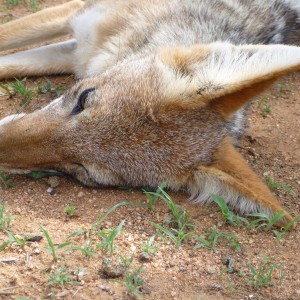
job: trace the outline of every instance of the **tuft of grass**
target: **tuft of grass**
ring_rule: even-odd
[[[123,219],[118,226],[111,230],[107,229],[104,229],[98,232],[98,235],[102,238],[102,242],[98,244],[97,249],[106,249],[109,254],[112,254],[114,251],[114,243],[115,239],[117,236],[121,231],[123,226],[124,226],[125,222]]]
[[[158,235],[162,238],[166,237],[172,241],[175,245],[177,249],[178,248],[183,244],[181,243],[185,243],[188,241],[189,237],[191,237],[193,233],[191,232],[186,232],[183,228],[177,229],[173,229],[175,228],[168,229],[158,224],[152,223],[158,231]]]
[[[6,211],[7,207],[7,202],[2,202],[2,200],[0,200],[0,230],[4,231],[9,229],[12,221],[13,221],[13,217],[10,212],[8,212]]]
[[[279,212],[275,213],[272,217],[265,213],[256,213],[248,214],[247,216],[255,219],[249,220],[243,217],[237,215],[231,211],[226,203],[223,198],[217,195],[211,194],[212,198],[214,202],[218,205],[226,221],[230,224],[239,227],[243,225],[250,229],[256,228],[257,229],[263,228],[269,230],[277,224],[285,217],[286,213],[284,212]],[[293,227],[295,223],[299,220],[300,216],[296,216],[294,219],[289,222],[283,227],[282,226],[281,231],[273,230],[274,235],[280,240],[282,240],[284,235]]]
[[[281,211],[276,213],[271,217],[267,214],[263,213],[256,213],[248,214],[248,216],[253,217],[255,217],[255,220],[248,222],[248,228],[264,228],[268,230],[272,228],[277,223],[281,220],[283,219],[286,214],[286,213]]]
[[[294,193],[293,192],[292,188],[289,187],[283,184],[276,182],[271,176],[267,176],[265,177],[268,187],[269,185],[269,188],[273,190],[274,189],[278,187],[290,193]]]
[[[62,91],[66,89],[66,86],[64,85],[59,85],[55,87],[52,83],[48,78],[44,77],[44,80],[41,84],[37,85],[37,91],[39,94],[43,94],[50,93],[54,94],[58,97],[61,95]],[[37,1],[35,0],[30,0],[33,1]]]
[[[7,240],[7,242],[12,243],[14,243],[21,247],[24,247],[28,242],[29,237],[27,236],[14,235],[13,233],[7,230],[4,230],[7,235],[9,236],[9,240]]]
[[[275,284],[272,281],[273,272],[277,269],[279,270],[279,274],[280,282],[281,285],[283,279],[284,273],[283,266],[284,268],[284,263],[282,262],[276,263],[274,259],[271,259],[265,256],[264,256],[262,261],[257,268],[250,263],[248,265],[250,272],[248,276],[248,283],[257,289],[266,286]]]
[[[141,297],[143,296],[139,293],[138,288],[139,288],[143,285],[144,281],[144,280],[140,275],[142,272],[143,271],[142,266],[137,269],[130,271],[125,277],[125,282],[117,281],[118,282],[125,286],[129,291],[131,293],[137,297]]]
[[[54,273],[46,274],[50,277],[50,281],[46,284],[49,286],[54,285],[59,285],[63,287],[66,284],[80,284],[79,282],[72,280],[65,268],[58,266],[55,271]]]
[[[30,0],[28,4],[28,5],[33,13],[38,11],[39,9],[39,5],[38,0]]]
[[[59,244],[56,246],[53,242],[48,232],[39,224],[39,226],[41,230],[45,236],[47,240],[48,244],[48,247],[46,248],[50,253],[52,255],[53,261],[57,261],[58,259],[57,250],[59,250],[71,244],[71,242],[67,242]]]
[[[160,250],[159,249],[159,248],[154,246],[153,244],[155,240],[155,235],[154,235],[152,236],[151,236],[149,240],[146,242],[148,243],[146,243],[141,246],[141,250],[145,253],[147,253],[151,255],[153,255]]]
[[[24,0],[7,0],[7,3],[12,6],[18,5],[19,4],[24,3]]]
[[[27,175],[32,178],[35,179],[40,179],[45,177],[49,177],[49,172],[37,171],[33,171],[27,174]]]
[[[30,102],[35,94],[33,89],[29,88],[27,88],[25,83],[27,79],[25,78],[24,78],[20,80],[16,79],[16,82],[10,84],[11,89],[15,92],[13,93],[20,95],[20,96],[22,100],[22,104],[20,108],[18,109],[17,110],[18,113],[22,110],[27,107]]]
[[[0,171],[0,183],[3,188],[3,189],[7,189],[8,188],[13,187],[12,180],[11,182],[10,175],[8,174],[6,174],[2,171]]]
[[[278,83],[277,87],[278,87],[279,92],[278,96],[281,97],[282,97],[284,93],[291,92],[292,90],[292,88],[288,85],[284,83]]]
[[[11,244],[11,241],[9,240],[4,241],[1,245],[0,243],[0,252],[4,250],[6,248]]]
[[[299,215],[295,217],[290,221],[283,227],[279,230],[281,231],[275,230],[273,230],[273,233],[276,238],[281,241],[284,240],[283,236],[289,231],[300,218],[300,215]]]
[[[163,238],[163,234],[168,238],[174,243],[178,249],[182,243],[186,243],[189,238],[193,234],[194,226],[190,217],[189,213],[181,206],[176,204],[172,198],[160,187],[158,187],[159,193],[151,193],[152,195],[156,195],[164,201],[167,205],[171,213],[170,217],[167,218],[164,223],[165,228],[159,224],[152,223],[159,232],[158,234]]]
[[[161,194],[161,191],[165,189],[167,187],[168,183],[169,182],[164,182],[157,188],[156,192],[151,192],[143,190],[147,198],[148,202],[148,207],[150,210],[154,210],[154,206],[159,199]]]
[[[228,223],[235,226],[240,227],[244,224],[248,224],[248,220],[245,218],[238,215],[237,215],[231,211],[223,198],[217,195],[213,194],[211,194],[211,196],[213,200],[219,207],[223,215],[223,216]]]
[[[128,258],[127,258],[123,256],[120,255],[120,259],[123,265],[127,268],[129,268],[132,263],[134,258],[134,254],[133,254]]]
[[[265,97],[263,97],[260,101],[259,99],[258,106],[261,110],[260,114],[265,118],[271,111],[271,105],[269,104],[265,101]]]
[[[3,230],[8,236],[9,237],[8,240],[7,240],[0,245],[0,251],[4,250],[7,247],[11,244],[13,244],[17,245],[22,248],[27,244],[32,243],[32,239],[37,237],[35,237],[24,235],[16,235],[11,232],[12,231],[7,230]]]
[[[107,216],[118,208],[125,205],[142,206],[146,206],[143,204],[135,204],[131,202],[121,202],[108,209],[105,213],[100,215],[95,223],[89,229],[81,228],[72,233],[68,238],[72,238],[82,234],[87,241],[87,243],[83,245],[75,246],[70,247],[68,250],[73,250],[82,252],[88,259],[95,255],[98,250],[105,250],[109,253],[112,254],[115,250],[114,246],[114,242],[117,236],[121,231],[125,223],[124,219],[120,224],[113,229],[103,229],[102,223],[107,217]],[[100,243],[98,242],[100,237],[101,239]]]
[[[74,246],[67,249],[68,250],[75,251],[79,251],[83,254],[89,259],[93,256],[94,256],[97,251],[97,246],[93,238],[90,238],[86,244],[79,246]]]
[[[238,251],[242,250],[241,249],[241,246],[238,240],[237,236],[231,233],[217,231],[219,230],[215,227],[213,227],[213,228],[206,231],[206,237],[202,237],[195,235],[194,236],[200,243],[195,245],[195,249],[197,249],[205,247],[214,250],[216,249],[217,244],[221,243],[222,241],[226,241],[231,247]]]
[[[12,96],[10,89],[8,88],[9,87],[0,83],[0,87],[4,90],[5,90],[6,94],[10,97]],[[0,94],[1,96],[3,93]],[[1,13],[1,9],[0,11]]]
[[[76,206],[72,205],[68,205],[65,209],[65,211],[68,217],[73,217],[77,208]]]

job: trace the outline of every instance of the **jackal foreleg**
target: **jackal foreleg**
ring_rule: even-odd
[[[190,191],[194,200],[198,202],[207,202],[210,197],[210,193],[217,194],[223,197],[228,204],[237,211],[243,214],[248,214],[261,212],[267,214],[271,217],[278,212],[282,212],[286,215],[276,224],[282,226],[293,219],[284,209],[272,194],[268,187],[262,181],[251,169],[242,157],[233,146],[230,138],[225,138],[223,142],[215,154],[214,160],[212,164],[205,166],[199,166],[198,170],[194,172],[193,181]],[[200,191],[197,191],[197,184],[200,188]]]
[[[11,54],[0,56],[0,79],[27,76],[36,76],[58,74],[70,74],[74,72],[74,51],[76,48],[76,40],[72,39],[67,41],[53,44]]]

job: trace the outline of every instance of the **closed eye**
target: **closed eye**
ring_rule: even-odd
[[[91,88],[87,89],[82,92],[81,93],[78,98],[76,106],[75,106],[71,112],[71,115],[76,115],[80,113],[84,110],[86,100],[89,94],[95,90],[95,88]]]

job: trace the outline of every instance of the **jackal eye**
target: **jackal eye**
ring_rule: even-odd
[[[94,88],[90,88],[88,89],[87,89],[82,92],[81,93],[78,98],[77,104],[76,105],[73,109],[71,113],[71,115],[75,115],[78,114],[84,110],[85,103],[88,96],[90,92],[94,91],[96,89]]]

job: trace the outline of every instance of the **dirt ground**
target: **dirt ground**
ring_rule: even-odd
[[[146,203],[147,198],[143,191],[115,189],[88,189],[66,177],[35,179],[23,176],[13,176],[5,179],[2,175],[0,194],[1,201],[9,203],[5,211],[10,211],[14,218],[8,230],[18,236],[42,236],[43,239],[20,246],[13,242],[0,252],[0,299],[136,299],[124,282],[133,282],[127,277],[142,267],[137,279],[143,279],[143,284],[137,286],[138,297],[146,299],[219,299],[270,299],[275,300],[300,299],[300,239],[299,227],[285,235],[283,240],[277,239],[271,230],[240,228],[227,224],[216,205],[200,206],[187,202],[188,196],[183,193],[171,193],[172,199],[189,211],[197,236],[205,236],[205,231],[215,227],[220,231],[237,235],[242,250],[236,250],[224,241],[212,249],[205,248],[195,249],[197,242],[194,236],[178,248],[169,240],[158,236],[153,223],[163,224],[166,217],[170,215],[169,208],[159,200],[152,211],[147,208],[130,205],[119,207],[104,220],[100,229],[113,229],[124,219],[124,226],[115,240],[113,255],[102,249],[95,251],[90,258],[79,251],[71,250],[70,247],[87,245],[89,238],[82,233],[74,237],[67,238],[80,229],[89,229],[107,209],[120,202]],[[273,191],[288,211],[299,216],[300,169],[300,73],[294,73],[280,79],[269,91],[254,100],[249,110],[249,127],[240,143],[240,150],[254,170],[263,178],[272,177],[278,185]],[[19,94],[8,97],[5,90],[0,88],[0,117],[22,110],[30,111],[48,103],[74,82],[73,76],[54,76],[45,78],[28,78],[24,83],[27,88],[33,91],[32,99],[25,105]],[[34,10],[53,5],[60,1],[32,2],[20,2],[14,5],[0,0],[0,19],[2,23],[26,15]],[[263,262],[264,256],[272,259],[273,266],[279,264],[272,274],[272,284],[262,287],[252,286],[250,263],[257,271]],[[106,273],[103,263],[108,257],[118,264],[114,270],[122,268],[120,256],[128,258],[133,254],[133,261],[120,277],[113,281]],[[41,230],[39,224],[48,231],[55,247],[70,240],[72,244],[57,250],[58,258],[56,263],[47,248],[48,242]],[[153,245],[158,251],[150,256],[150,260],[141,261],[142,246],[154,235],[156,235]],[[60,269],[65,277],[64,285],[51,284],[51,275],[57,274]],[[0,230],[0,247],[9,238],[7,232]],[[77,206],[73,217],[66,215],[67,205]],[[11,86],[16,80],[0,82],[5,86]],[[286,186],[293,190],[286,192]],[[229,261],[234,267],[228,266]],[[279,269],[284,271],[282,276]]]

